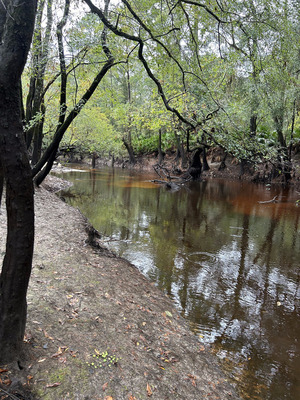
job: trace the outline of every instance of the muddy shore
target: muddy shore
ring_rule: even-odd
[[[53,193],[65,184],[58,179],[50,176],[42,187],[35,190],[36,213],[36,235],[33,268],[28,295],[28,319],[24,346],[26,358],[12,365],[0,366],[0,377],[2,384],[1,399],[11,399],[7,393],[13,393],[18,398],[56,400],[72,399],[99,400],[140,400],[144,399],[167,400],[238,399],[235,389],[221,371],[216,357],[189,330],[186,322],[178,313],[171,301],[133,266],[125,260],[117,257],[105,250],[101,250],[102,245],[92,228],[79,211],[64,203]],[[0,219],[0,252],[4,256],[5,236],[5,211],[2,204]]]

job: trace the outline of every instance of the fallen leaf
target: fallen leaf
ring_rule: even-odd
[[[60,386],[62,384],[59,382],[57,382],[52,384],[48,384],[47,383],[46,388],[51,388]]]
[[[115,400],[110,396],[106,396],[104,400]]]
[[[148,397],[151,397],[153,393],[152,392],[150,385],[147,383],[147,393]]]
[[[195,388],[196,386],[196,377],[194,375],[190,374],[187,375],[191,381],[192,384]]]
[[[131,395],[130,394],[128,399],[131,400],[135,400],[137,399],[133,396]]]
[[[63,352],[62,348],[60,347],[59,347],[57,352],[51,356],[51,358],[55,358],[62,354]]]
[[[39,363],[43,362],[47,359],[45,358],[38,360],[38,364]]]
[[[9,378],[2,380],[1,378],[0,380],[0,384],[3,384],[7,386],[10,386],[12,382]]]
[[[173,316],[171,312],[167,311],[165,311],[165,313],[167,316],[172,318]]]
[[[102,389],[104,391],[107,389],[108,383],[109,382],[107,382],[103,384]]]
[[[52,340],[54,340],[54,338],[50,336],[49,335],[45,330],[43,330],[44,336],[49,339]]]
[[[8,370],[9,369],[4,369],[0,368],[0,373],[7,372]]]

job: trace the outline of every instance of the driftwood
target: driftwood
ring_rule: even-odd
[[[276,203],[277,202],[276,199],[278,196],[276,195],[273,199],[266,201],[258,201],[259,204],[263,204]]]
[[[155,164],[153,167],[153,168],[156,173],[161,179],[166,179],[165,178],[169,181],[173,180],[172,179],[176,180],[178,179],[179,181],[180,177],[178,176],[172,176],[167,168],[159,164]],[[160,183],[165,183],[165,180],[162,182],[157,182]]]
[[[181,177],[179,176],[172,176],[167,168],[158,164],[157,164],[153,166],[155,172],[156,172],[160,179],[157,179],[151,180],[151,182],[165,185],[166,188],[171,190],[172,191],[176,191],[180,189],[183,184],[191,180],[192,178],[193,177],[189,175]],[[172,181],[176,179],[176,183]]]

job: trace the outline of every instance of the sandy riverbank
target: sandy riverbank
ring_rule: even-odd
[[[36,189],[35,199],[36,209],[36,236],[33,268],[28,297],[28,318],[25,348],[28,358],[21,361],[21,370],[18,365],[0,366],[9,370],[0,373],[4,390],[17,394],[23,392],[23,398],[31,398],[55,400],[73,399],[126,400],[139,400],[151,398],[157,400],[239,399],[220,370],[217,359],[210,352],[188,329],[186,323],[179,315],[171,301],[136,269],[126,261],[89,245],[89,239],[94,239],[93,231],[79,211],[62,202],[53,192],[61,186],[61,181],[50,176],[43,188]],[[0,252],[4,255],[5,235],[5,213],[2,205],[0,220]],[[24,389],[31,392],[25,395]]]

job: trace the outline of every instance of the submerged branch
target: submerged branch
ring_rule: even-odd
[[[276,195],[273,199],[266,201],[258,201],[259,204],[265,204],[274,203],[278,202],[276,200],[278,196]]]

